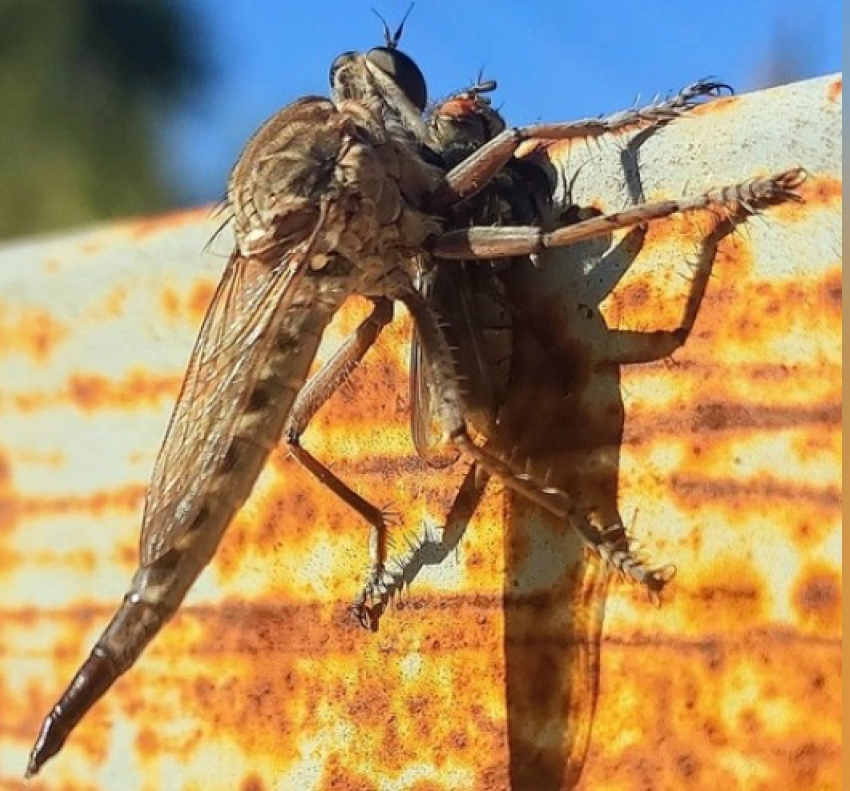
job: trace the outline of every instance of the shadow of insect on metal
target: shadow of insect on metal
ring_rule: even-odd
[[[454,356],[435,310],[416,288],[433,255],[461,260],[524,256],[669,214],[709,206],[730,206],[789,196],[800,175],[793,172],[685,200],[651,205],[544,233],[539,226],[456,228],[452,223],[454,207],[484,189],[503,169],[524,139],[567,139],[597,135],[641,121],[666,120],[687,110],[695,96],[601,120],[533,126],[501,132],[453,168],[446,168],[422,114],[426,101],[425,81],[415,63],[396,48],[400,29],[382,48],[339,56],[331,68],[332,100],[306,96],[278,112],[252,137],[232,172],[227,201],[233,213],[236,245],[206,315],[147,492],[141,533],[140,563],[121,606],[44,722],[26,768],[28,778],[59,750],[80,719],[132,664],[179,606],[189,588],[213,556],[225,530],[249,494],[268,456],[284,432],[290,437],[294,454],[358,509],[372,525],[372,560],[367,588],[358,610],[363,621],[370,621],[369,600],[383,601],[387,530],[381,515],[297,446],[298,429],[330,394],[390,318],[391,300],[403,301],[413,319],[425,361],[439,433],[480,469],[578,528],[586,540],[626,572],[640,569],[577,510],[567,492],[529,476],[490,445],[478,446],[469,435]],[[328,322],[345,299],[354,294],[374,299],[375,309],[326,369],[305,385],[306,376]]]

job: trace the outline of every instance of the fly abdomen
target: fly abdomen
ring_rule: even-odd
[[[294,299],[274,338],[267,338],[264,364],[254,373],[241,406],[241,412],[231,426],[229,442],[223,446],[212,475],[203,488],[186,496],[181,517],[179,510],[169,531],[169,543],[141,542],[142,561],[121,604],[89,656],[44,721],[29,760],[26,777],[34,776],[48,759],[57,753],[81,718],[131,666],[180,605],[190,587],[213,556],[228,525],[249,495],[267,458],[279,438],[316,353],[324,329],[346,293],[341,282],[304,292],[313,299]],[[210,438],[189,433],[193,453],[203,453]]]
[[[36,774],[44,763],[61,749],[67,737],[82,717],[91,707],[110,687],[119,674],[115,669],[108,654],[98,645],[93,650],[88,658],[78,671],[68,688],[44,720],[36,742],[31,753],[25,776],[26,780]]]

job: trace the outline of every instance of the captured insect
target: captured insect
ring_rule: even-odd
[[[426,83],[417,65],[396,47],[401,28],[381,48],[340,55],[330,68],[331,98],[305,97],[279,111],[253,135],[231,173],[226,197],[233,216],[235,246],[200,330],[146,495],[140,542],[140,565],[116,614],[42,725],[25,774],[31,778],[61,747],[80,719],[132,664],[175,611],[203,568],[210,562],[229,523],[248,496],[267,458],[283,434],[289,435],[295,457],[322,476],[328,472],[296,443],[299,431],[390,319],[391,301],[400,300],[411,314],[422,349],[423,374],[431,385],[429,408],[440,436],[477,467],[571,523],[601,552],[606,544],[576,516],[568,494],[526,475],[522,467],[471,439],[455,357],[435,309],[417,287],[433,266],[452,267],[449,261],[522,257],[678,212],[792,197],[801,172],[794,171],[686,199],[646,205],[549,231],[535,224],[462,227],[454,214],[460,203],[482,191],[502,172],[524,140],[587,137],[685,111],[690,103],[661,104],[646,116],[635,110],[601,120],[533,125],[499,132],[453,167],[448,167],[423,113],[427,100]],[[305,381],[323,332],[340,305],[353,294],[374,300],[374,310],[325,369]],[[380,597],[387,550],[386,525],[341,482],[328,477],[329,484],[369,519],[372,529],[369,582],[360,612],[367,621],[370,595]]]
[[[454,205],[446,222],[459,230],[439,242],[463,238],[462,227],[473,226],[484,242],[467,261],[459,250],[433,254],[417,286],[441,320],[444,331],[455,352],[455,364],[464,389],[466,421],[499,456],[517,454],[525,463],[567,444],[551,426],[567,422],[557,405],[572,395],[565,382],[593,375],[578,372],[589,364],[575,361],[575,347],[583,350],[578,357],[594,355],[580,337],[571,337],[569,353],[555,348],[558,342],[544,320],[534,317],[552,285],[538,274],[548,266],[544,246],[520,250],[511,258],[504,258],[506,247],[492,239],[540,232],[539,226],[552,215],[551,196],[555,185],[533,159],[511,157],[482,191]],[[588,546],[622,575],[644,586],[654,601],[676,572],[671,564],[653,567],[636,551],[616,507],[598,510],[587,493],[558,491],[541,475],[536,480],[540,492],[554,498],[538,504],[573,525]],[[432,144],[448,168],[474,158],[483,145],[506,133],[507,124],[487,99],[497,83],[480,81],[436,104],[427,117]],[[371,580],[354,606],[362,624],[372,629],[391,598],[412,581],[421,565],[439,562],[461,539],[463,519],[450,518],[440,540],[421,539],[409,552],[386,569],[378,584]],[[433,394],[440,392],[414,327],[411,363],[411,430],[418,454],[436,468],[453,463],[460,453],[440,436]],[[720,209],[717,231],[706,240],[705,263],[710,264],[717,241],[738,222],[770,203],[797,199],[793,191],[804,179],[803,171],[791,171],[772,180],[753,180],[728,189],[723,199],[712,199],[702,205]],[[631,127],[651,132],[678,118],[702,100],[732,89],[724,84],[706,81],[693,84],[670,99],[588,123],[594,136]],[[699,207],[676,201],[638,206],[624,213],[580,220],[588,211],[576,206],[567,207],[574,227],[562,227],[558,247],[626,228],[645,229],[648,220]],[[709,272],[697,272],[682,325],[676,330],[635,339],[620,351],[622,361],[610,356],[601,362],[606,365],[665,358],[685,342],[694,324]],[[469,517],[483,494],[490,474],[472,463],[451,512]],[[533,355],[550,355],[544,366],[562,365],[565,370],[543,382],[530,377]],[[528,388],[550,389],[551,415],[537,421],[542,430],[527,430],[535,414],[546,414],[546,398]],[[587,299],[582,288],[574,288],[576,300]],[[619,441],[607,431],[607,444]],[[533,224],[533,228],[518,229],[517,224]],[[527,471],[522,478],[535,481]],[[575,439],[579,447],[587,438]]]

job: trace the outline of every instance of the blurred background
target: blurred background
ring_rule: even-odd
[[[220,200],[230,168],[250,133],[275,110],[304,94],[327,94],[327,71],[336,54],[382,44],[382,26],[370,9],[377,8],[393,29],[409,7],[409,0],[301,0],[0,0],[0,237],[14,237],[81,225],[98,219],[150,213]],[[713,4],[664,0],[607,0],[595,3],[549,0],[521,3],[511,0],[417,0],[405,29],[401,47],[421,65],[434,100],[474,82],[480,71],[500,84],[494,101],[512,123],[571,119],[613,111],[710,75],[723,79],[742,92],[841,70],[841,3],[836,0],[752,0]]]

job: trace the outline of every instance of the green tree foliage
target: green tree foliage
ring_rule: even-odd
[[[201,82],[203,71],[196,36],[175,3],[164,0],[0,0],[0,236],[15,236],[84,223],[98,218],[150,212],[171,204],[172,198],[156,152],[156,126],[168,110]]]

